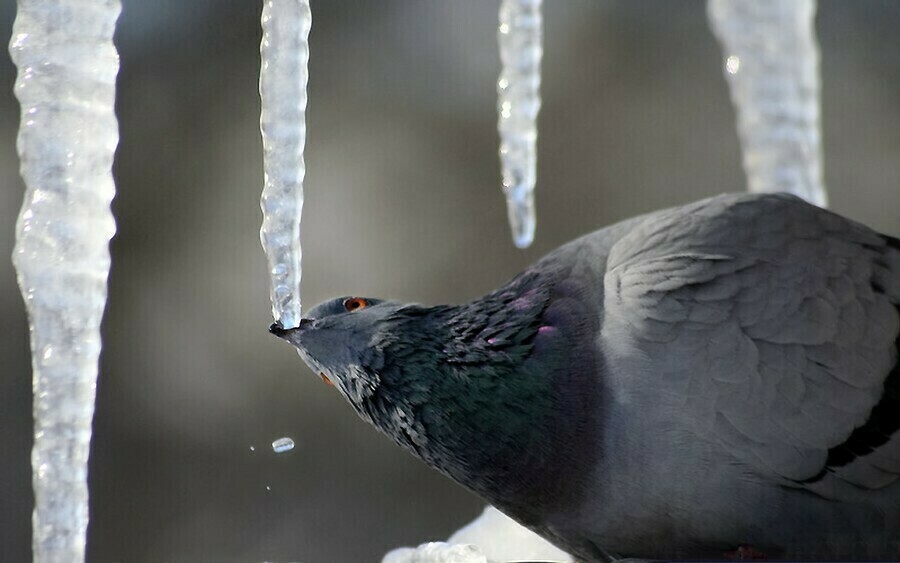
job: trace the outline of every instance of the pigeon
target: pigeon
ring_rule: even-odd
[[[900,240],[786,194],[726,194],[630,219],[579,238],[553,251],[497,290],[466,304],[431,306],[352,296],[327,301],[310,310],[296,328],[272,326],[269,330],[296,347],[305,363],[341,393],[358,414],[410,453],[585,563],[620,559],[735,558],[863,560],[900,558],[900,309]]]

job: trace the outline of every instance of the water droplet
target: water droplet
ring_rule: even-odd
[[[739,57],[735,55],[730,55],[727,59],[725,64],[727,72],[731,74],[735,74],[739,71],[741,62]]]
[[[294,442],[291,438],[287,437],[282,437],[272,442],[272,446],[273,450],[277,453],[283,453],[292,450],[295,446]]]
[[[249,448],[251,452],[255,452],[255,448],[254,446],[250,446]]]

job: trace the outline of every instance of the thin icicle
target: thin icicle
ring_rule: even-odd
[[[819,53],[814,31],[815,0],[708,0],[708,14],[712,29],[722,45],[725,56],[725,72],[736,109],[745,170],[751,192],[789,192],[823,207],[828,203],[822,176],[822,157],[820,123]]]
[[[110,262],[108,244],[116,229],[109,205],[116,192],[111,171],[118,135],[114,106],[118,56],[112,40],[120,8],[119,0],[20,0],[10,46],[11,56],[18,69],[15,91],[22,109],[18,141],[22,175],[27,189],[19,218],[13,259],[30,320],[34,397],[35,439],[32,455],[34,493],[33,536],[34,562],[71,562],[84,560],[88,510],[87,468],[99,354],[101,349],[100,324],[106,301],[106,285]]]
[[[542,29],[541,0],[502,0],[499,15],[498,39],[502,69],[498,82],[498,123],[503,189],[507,199],[508,213],[514,242],[518,248],[529,247],[533,240],[536,222],[534,199],[534,191],[536,180],[536,163],[537,117],[540,107],[540,65],[543,51],[542,42]]]
[[[262,108],[260,122],[264,151],[265,181],[261,199],[263,217],[260,238],[267,256],[271,281],[271,299],[274,320],[286,328],[297,327],[301,316],[300,284],[301,270],[300,222],[303,202],[303,182],[305,174],[304,152],[306,133],[305,113],[307,104],[308,61],[309,57],[308,36],[311,25],[311,13],[308,0],[265,0],[261,20],[262,27],[260,89]]]

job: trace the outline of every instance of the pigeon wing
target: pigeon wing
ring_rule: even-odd
[[[611,249],[604,278],[604,313],[601,344],[614,365],[622,366],[614,384],[624,401],[630,393],[652,395],[674,422],[718,443],[759,473],[787,485],[832,491],[835,484],[878,489],[900,479],[900,370],[897,366],[897,341],[900,330],[900,244],[865,227],[787,195],[746,194],[714,198],[656,214],[624,235]]]

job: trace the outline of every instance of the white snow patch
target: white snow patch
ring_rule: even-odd
[[[434,542],[421,545],[417,548],[402,548],[391,551],[383,558],[382,563],[442,563],[451,561],[455,563],[496,563],[527,560],[569,562],[573,561],[569,555],[528,529],[522,526],[493,507],[488,506],[481,515],[469,524],[453,534],[446,542]]]
[[[417,548],[399,548],[388,553],[381,563],[489,563],[487,557],[476,547],[472,545],[453,545],[442,542],[432,542],[421,545]]]

